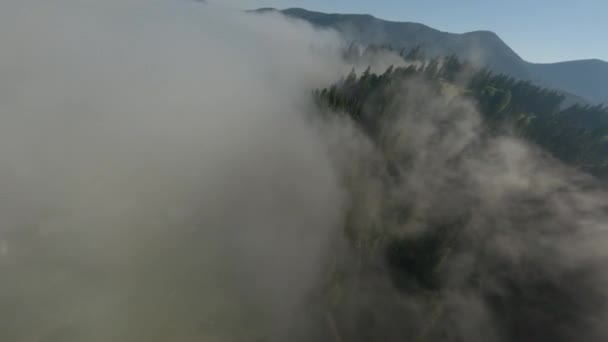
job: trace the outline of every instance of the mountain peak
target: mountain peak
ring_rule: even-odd
[[[367,14],[343,14],[315,12],[300,8],[290,8],[279,11],[285,15],[304,20],[318,27],[335,30],[341,33],[346,39],[364,44],[391,45],[396,48],[410,49],[420,45],[429,57],[443,56],[453,54],[472,63],[478,67],[486,67],[495,72],[506,74],[519,79],[531,80],[543,85],[581,96],[595,102],[607,101],[608,94],[608,63],[597,59],[581,60],[547,64],[528,63],[512,49],[494,32],[487,30],[480,30],[463,33],[454,33],[444,32],[422,24],[413,22],[396,22],[379,19]],[[278,10],[274,9],[260,9],[259,11]]]

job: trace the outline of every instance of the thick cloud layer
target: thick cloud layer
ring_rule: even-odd
[[[363,262],[345,257],[340,268],[342,275],[336,286],[345,294],[335,311],[347,341],[401,341],[413,337],[419,341],[574,341],[580,338],[586,341],[605,341],[608,335],[604,324],[608,311],[608,279],[605,268],[608,257],[608,194],[605,184],[558,162],[539,149],[510,134],[499,134],[486,128],[473,103],[460,96],[449,96],[427,85],[425,80],[404,83],[396,94],[376,138],[377,150],[371,152],[362,171],[352,182],[354,208],[347,222]],[[362,115],[379,115],[374,107]]]
[[[607,334],[605,327],[608,280],[605,276],[607,204],[605,185],[566,167],[515,137],[488,135],[473,104],[457,95],[443,97],[420,81],[402,86],[374,143],[348,120],[332,113],[321,121],[309,90],[332,83],[349,71],[336,48],[344,45],[337,36],[273,14],[257,15],[226,11],[198,1],[27,1],[7,0],[0,3],[0,185],[0,341],[400,341],[413,338],[422,341],[604,341]],[[381,71],[397,61],[394,55],[364,56],[354,68]]]
[[[231,12],[193,1],[8,1],[0,3],[0,42],[3,54],[0,64],[0,217],[0,273],[0,341],[207,341],[232,339],[252,331],[280,337],[302,299],[318,279],[320,260],[341,218],[342,195],[334,168],[320,134],[309,122],[312,107],[308,90],[334,80],[341,71],[337,36],[273,15],[262,16]]]

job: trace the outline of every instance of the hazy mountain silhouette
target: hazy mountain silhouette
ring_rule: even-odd
[[[422,24],[409,22],[395,22],[378,19],[370,15],[350,14],[328,14],[297,8],[292,8],[280,11],[285,15],[307,21],[319,27],[336,29],[349,39],[365,44],[389,44],[397,49],[421,46],[427,55],[431,57],[452,54],[469,61],[480,67],[487,67],[496,72],[500,72],[522,79],[528,79],[540,84],[580,96],[593,102],[608,102],[608,62],[597,60],[581,60],[547,64],[531,63],[524,60],[492,31],[476,31],[459,34],[440,31]],[[275,9],[265,8],[257,11],[275,11]]]

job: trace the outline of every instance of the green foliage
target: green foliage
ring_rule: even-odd
[[[508,327],[527,326],[529,309],[539,310],[538,301],[542,300],[543,314],[549,312],[547,321],[565,323],[576,321],[561,304],[570,294],[560,292],[560,285],[541,277],[525,277],[524,281],[501,272],[502,259],[485,250],[483,232],[470,230],[471,216],[479,215],[479,203],[483,198],[467,198],[469,185],[458,172],[455,177],[433,170],[458,165],[459,154],[423,169],[431,174],[428,179],[415,178],[426,191],[443,194],[445,189],[464,192],[462,207],[442,211],[441,206],[429,205],[429,212],[415,212],[419,201],[424,202],[424,194],[398,193],[399,186],[412,181],[407,172],[416,166],[416,157],[392,148],[395,137],[389,132],[398,118],[432,113],[412,111],[425,100],[450,103],[460,95],[475,102],[483,120],[484,129],[472,150],[487,141],[489,136],[509,132],[541,147],[562,161],[600,177],[608,177],[608,109],[603,106],[563,106],[564,97],[561,93],[501,74],[494,74],[487,70],[474,70],[468,63],[460,61],[454,56],[428,61],[418,60],[421,51],[417,48],[409,53],[402,51],[401,55],[407,62],[405,67],[391,67],[381,74],[372,73],[369,67],[358,76],[354,69],[343,79],[328,88],[315,90],[314,96],[319,106],[331,113],[339,112],[348,115],[376,145],[378,158],[365,167],[373,170],[356,178],[344,229],[350,252],[347,256],[338,256],[328,273],[326,296],[330,313],[339,318],[352,319],[351,312],[357,312],[362,317],[355,330],[343,340],[384,340],[382,321],[373,317],[388,317],[372,314],[384,310],[392,315],[407,314],[409,307],[401,305],[394,293],[376,285],[374,275],[388,271],[392,285],[403,294],[415,294],[419,310],[414,313],[420,320],[408,329],[408,335],[419,341],[445,340],[439,322],[450,320],[450,313],[441,298],[441,291],[454,285],[481,292],[492,315],[503,320]],[[542,199],[531,196],[526,203],[514,208],[524,208],[522,215],[514,214],[509,229],[535,229],[537,217],[528,217],[526,210],[542,212]],[[455,285],[446,278],[446,273],[463,251],[472,251],[475,260],[491,260],[482,264],[471,264],[468,273],[454,276],[463,282]],[[369,204],[364,187],[367,177],[374,178],[373,205]],[[497,294],[487,284],[497,279],[507,286],[504,294]],[[521,340],[529,329],[513,329],[511,340]],[[534,266],[518,265],[518,271],[536,273]],[[449,132],[452,126],[439,121],[431,123]],[[548,330],[544,338],[531,340],[556,340]],[[440,178],[441,187],[433,188],[434,177]],[[527,198],[518,193],[513,204]],[[532,316],[534,322],[543,322],[543,317]],[[425,153],[442,153],[430,147]],[[430,104],[431,110],[447,108]],[[402,106],[408,107],[409,112],[401,113]],[[363,331],[371,336],[359,339]],[[430,145],[417,145],[416,150]],[[416,87],[425,87],[418,94]],[[469,104],[465,103],[464,110],[469,110]],[[415,95],[430,96],[419,99]],[[415,125],[418,121],[404,121]]]
[[[423,50],[421,46],[419,44],[408,52],[406,54],[405,49],[405,48],[401,50],[400,56],[404,58],[407,61],[424,61],[425,59],[425,55]]]
[[[456,56],[452,55],[442,59],[432,59],[419,68],[413,64],[406,67],[390,68],[381,75],[371,73],[369,68],[359,77],[352,70],[347,78],[327,89],[319,90],[315,92],[318,103],[336,110],[346,112],[367,132],[373,135],[399,96],[400,86],[403,82],[418,78],[426,79],[438,92],[444,83],[453,84],[461,88],[466,95],[475,101],[488,126],[496,128],[511,126],[516,130],[517,134],[540,146],[560,160],[600,177],[608,177],[608,108],[602,105],[596,106],[587,106],[575,105],[562,109],[564,97],[560,92],[535,85],[529,81],[522,81],[503,74],[495,74],[485,69],[475,71],[467,62],[461,62]],[[419,60],[423,55],[419,46],[408,52],[402,51],[401,56],[408,61]],[[379,47],[384,50],[392,47]]]

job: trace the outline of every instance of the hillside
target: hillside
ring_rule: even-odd
[[[596,103],[608,102],[608,62],[597,60],[570,61],[548,64],[531,63],[524,60],[497,35],[489,31],[476,31],[459,34],[440,31],[420,23],[385,21],[369,15],[347,14],[330,14],[308,11],[297,7],[280,11],[285,15],[307,21],[318,27],[335,29],[351,40],[366,44],[389,44],[398,49],[410,49],[416,46],[421,46],[427,55],[431,57],[455,54],[460,58],[470,61],[477,67],[487,67],[496,72],[504,73],[520,79],[531,80],[539,84],[579,96]],[[266,8],[257,11],[271,11],[275,9]]]
[[[608,68],[608,63],[595,59],[590,60],[583,60],[546,64],[534,64],[528,63],[528,67],[534,77],[550,85],[555,85],[559,87],[575,94],[580,94],[589,99],[604,103],[608,103],[608,90],[607,86]]]
[[[605,178],[608,174],[608,112],[601,106],[559,108],[563,97],[558,92],[484,71],[473,71],[452,56],[445,63],[391,68],[381,74],[366,71],[360,74],[354,73],[331,86],[314,92],[319,107],[327,110],[326,116],[354,122],[374,145],[374,155],[366,159],[365,168],[350,181],[355,190],[345,230],[358,258],[354,268],[347,259],[337,263],[331,283],[335,294],[332,310],[346,341],[511,341],[532,342],[543,341],[572,342],[583,331],[594,331],[595,302],[604,303],[592,286],[593,271],[581,268],[574,271],[557,260],[564,255],[556,239],[568,246],[574,246],[605,226],[607,196],[595,197],[606,186],[578,171],[584,171]],[[470,308],[474,305],[480,309],[483,319],[489,318],[492,323],[475,325],[475,329],[458,330],[451,322],[463,316],[471,323]],[[387,295],[387,288],[379,285],[378,269],[388,271],[391,283],[400,296]],[[352,306],[365,315],[356,329],[347,329]],[[605,336],[592,332],[585,341],[606,341]],[[470,82],[459,83],[462,72],[469,73]],[[454,304],[451,293],[466,293]],[[584,218],[576,215],[587,210],[594,215]],[[400,298],[417,298],[414,305]],[[586,248],[580,245],[572,248],[578,253]],[[586,225],[581,221],[590,218],[596,222]],[[495,338],[494,327],[503,338]],[[474,292],[478,302],[469,301]],[[586,198],[583,205],[574,198]]]
[[[478,59],[480,40],[497,67],[528,65],[491,32],[449,35],[423,25],[381,22],[370,16],[350,16],[342,21],[342,30],[367,39],[367,46],[277,12],[261,15],[236,10],[245,2],[233,0],[184,1],[60,0],[45,5],[38,1],[0,0],[0,33],[3,51],[0,73],[0,342],[595,342],[608,342],[608,105],[567,105],[562,91],[479,67],[446,52],[451,48]],[[420,47],[400,49],[374,42],[395,39],[411,45],[426,41],[438,58],[429,58]],[[329,26],[345,17],[294,11]],[[498,13],[515,22],[521,18]],[[446,2],[439,9],[451,14]],[[529,74],[524,67],[510,71]]]

